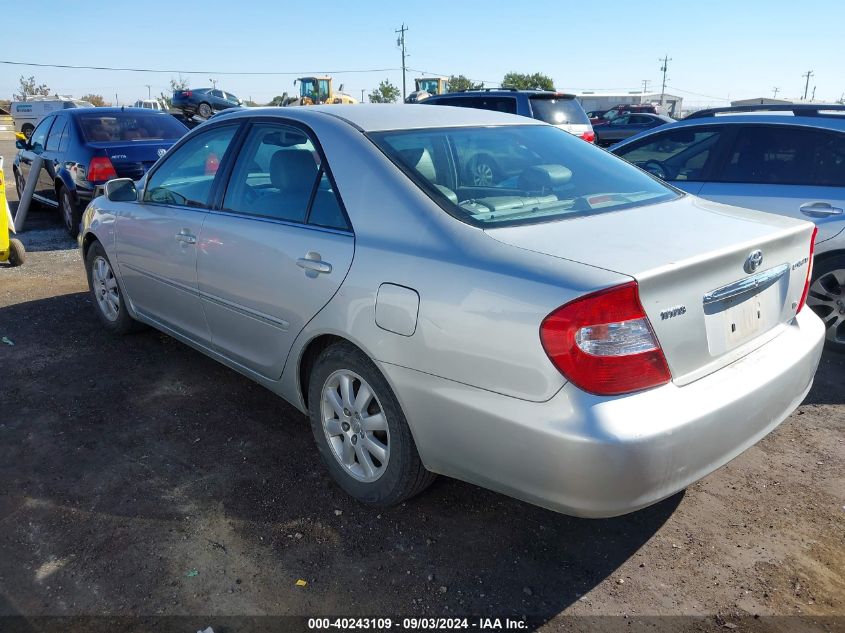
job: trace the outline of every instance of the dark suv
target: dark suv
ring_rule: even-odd
[[[591,142],[595,142],[595,136],[589,119],[579,101],[571,94],[548,91],[508,89],[504,88],[467,91],[432,96],[419,103],[426,105],[444,105],[484,109],[520,115],[544,121]]]

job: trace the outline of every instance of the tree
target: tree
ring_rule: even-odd
[[[400,96],[400,90],[386,79],[379,84],[378,88],[371,92],[368,97],[371,103],[394,103]]]
[[[27,78],[20,76],[19,81],[19,93],[13,95],[14,100],[24,101],[29,96],[46,96],[50,94],[50,91],[46,84],[37,84],[34,75]]]
[[[448,92],[460,92],[470,90],[476,90],[484,87],[483,83],[476,83],[463,75],[453,76],[455,75],[449,77],[448,84]]]
[[[94,94],[88,94],[81,97],[81,101],[87,101],[95,106],[100,107],[110,105],[105,102],[104,98],[100,95]]]
[[[502,81],[502,87],[515,88],[521,90],[529,90],[533,89],[542,90],[555,90],[553,80],[548,76],[541,73],[528,74],[524,74],[513,72],[509,72],[504,77]]]
[[[171,78],[170,83],[170,93],[161,92],[159,99],[168,109],[172,107],[172,93],[178,90],[184,90],[188,88],[189,84],[188,80],[180,76],[179,76],[178,80]]]
[[[285,106],[288,100],[288,93],[284,91],[283,95],[277,95],[266,105],[270,106],[274,106],[278,107],[281,106]]]

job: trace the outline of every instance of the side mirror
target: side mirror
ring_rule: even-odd
[[[113,202],[124,202],[137,201],[138,195],[134,181],[129,178],[121,178],[108,181],[105,185],[105,194],[108,199]]]

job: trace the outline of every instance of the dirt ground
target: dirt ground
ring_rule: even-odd
[[[643,511],[611,520],[581,520],[549,512],[461,482],[440,478],[429,491],[398,508],[377,512],[353,502],[334,485],[319,460],[304,416],[274,395],[172,339],[151,330],[123,338],[108,336],[96,322],[78,253],[60,229],[55,212],[33,211],[25,238],[28,262],[17,270],[0,265],[0,334],[14,345],[0,343],[0,616],[202,615],[202,627],[237,615],[470,615],[527,617],[531,628],[572,631],[572,616],[702,615],[695,628],[752,628],[755,616],[777,630],[795,630],[794,621],[764,616],[806,616],[801,622],[814,630],[842,630],[845,612],[845,355],[825,353],[809,399],[768,438],[685,492]],[[4,143],[8,169],[13,153]]]

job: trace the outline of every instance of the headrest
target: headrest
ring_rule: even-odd
[[[421,175],[428,180],[434,182],[436,179],[436,172],[431,155],[426,148],[420,147],[400,150],[399,152],[406,165],[414,169]]]
[[[571,180],[572,174],[571,170],[562,165],[556,164],[546,164],[542,165],[536,165],[526,168],[519,177],[519,188],[526,191],[546,191],[566,184]]]
[[[308,150],[286,150],[277,150],[273,155],[270,162],[270,177],[272,185],[280,190],[289,191],[310,191],[314,184],[318,168],[312,152]]]

